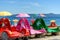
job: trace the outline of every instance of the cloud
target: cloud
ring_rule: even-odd
[[[40,4],[37,2],[26,2],[28,3],[25,2],[21,4],[28,6],[33,6],[40,7]]]
[[[40,7],[40,4],[38,3],[31,3],[31,5],[35,6]]]
[[[34,3],[34,5],[39,7],[41,5],[38,3]]]

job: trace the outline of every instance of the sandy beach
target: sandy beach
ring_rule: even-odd
[[[41,38],[37,38],[31,39],[29,40],[60,40],[60,35],[56,35],[58,36],[46,36]]]

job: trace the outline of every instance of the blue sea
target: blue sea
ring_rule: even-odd
[[[41,18],[45,19],[44,20],[46,24],[46,25],[50,25],[50,20],[56,20],[56,23],[59,27],[60,25],[60,14],[43,14],[46,16]],[[15,15],[9,16],[0,16],[0,18],[7,18],[12,21],[10,21],[12,26],[13,24],[14,26],[14,24],[13,20],[16,19],[20,20],[20,17],[16,17],[17,15],[16,13]],[[34,19],[42,17],[38,14],[28,14],[31,16],[26,18],[29,20],[29,23],[31,19]]]

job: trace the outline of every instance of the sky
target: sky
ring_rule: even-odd
[[[0,0],[0,12],[3,11],[7,11],[12,13],[13,14],[26,13],[34,14],[45,13],[46,14],[51,13],[60,14],[60,0]]]

